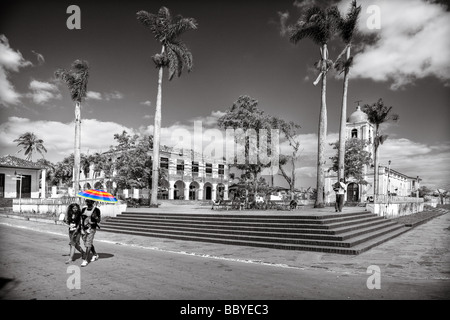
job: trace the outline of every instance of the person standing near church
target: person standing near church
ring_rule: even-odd
[[[333,187],[333,191],[334,190],[336,194],[335,211],[338,212],[342,212],[342,209],[344,205],[344,198],[347,190],[347,186],[344,179],[342,178],[341,177],[340,181],[336,182]]]

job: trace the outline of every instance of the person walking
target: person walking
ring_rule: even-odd
[[[344,205],[344,199],[347,189],[347,187],[344,179],[342,177],[339,181],[334,184],[333,189],[336,193],[335,211],[338,212],[342,212],[342,209]]]
[[[81,266],[84,267],[88,265],[89,253],[92,252],[92,257],[90,261],[91,262],[98,260],[99,256],[96,251],[93,242],[96,231],[99,227],[98,223],[99,224],[101,220],[101,213],[99,208],[94,205],[95,201],[86,198],[86,207],[82,208],[81,223],[81,233],[84,244],[86,248],[85,258],[82,262]]]
[[[81,253],[83,261],[85,258],[85,253],[80,245],[81,229],[81,212],[80,207],[77,203],[73,203],[68,206],[68,208],[63,222],[69,226],[69,241],[70,239],[69,246],[70,246],[69,259],[64,263],[68,264],[74,261],[75,248]]]

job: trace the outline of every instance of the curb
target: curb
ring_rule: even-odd
[[[404,225],[407,227],[409,227],[414,228],[431,220],[438,217],[443,215],[447,213],[440,213],[430,217],[429,217],[420,221],[418,221],[414,223],[408,223]]]
[[[41,222],[46,223],[58,225],[58,224],[63,225],[63,223],[57,220],[41,218],[31,217],[22,216],[10,214],[4,214],[0,213],[0,217],[17,219],[22,220],[37,222]]]

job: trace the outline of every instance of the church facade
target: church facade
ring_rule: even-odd
[[[418,176],[414,177],[405,174],[392,169],[389,164],[379,163],[378,195],[384,196],[388,195],[406,197],[416,196],[416,192],[418,192],[420,180]],[[353,138],[366,140],[368,144],[365,149],[372,154],[372,160],[374,153],[374,142],[375,130],[373,125],[368,120],[367,114],[362,111],[359,105],[356,110],[348,117],[346,125],[346,140]],[[363,173],[364,179],[368,184],[363,184],[359,183],[350,177],[346,182],[347,184],[346,202],[360,203],[371,202],[374,195],[374,170],[373,166],[365,166]],[[336,197],[332,187],[337,181],[338,177],[336,172],[331,171],[325,178],[325,202],[330,203],[335,202]]]

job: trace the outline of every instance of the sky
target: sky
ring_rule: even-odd
[[[82,59],[89,62],[88,95],[81,108],[82,125],[81,152],[88,153],[107,151],[114,143],[114,135],[125,130],[129,133],[152,134],[157,91],[158,72],[150,58],[162,49],[147,29],[136,20],[136,12],[142,10],[155,13],[165,5],[173,15],[196,18],[198,29],[183,34],[182,38],[192,53],[194,66],[192,71],[170,81],[165,72],[162,90],[162,143],[175,145],[174,132],[195,137],[194,124],[201,121],[203,148],[214,135],[217,142],[221,142],[216,120],[243,94],[258,100],[258,107],[266,113],[299,124],[300,157],[296,164],[297,187],[316,187],[317,137],[321,93],[319,85],[312,85],[317,75],[313,66],[320,56],[319,47],[307,38],[293,45],[285,34],[286,26],[296,22],[304,8],[315,2],[323,5],[336,4],[344,14],[349,6],[349,1],[280,0],[238,1],[95,1],[3,1],[0,16],[0,157],[9,154],[24,158],[14,140],[26,132],[33,132],[42,139],[47,150],[45,158],[55,163],[72,153],[74,144],[74,106],[66,86],[55,79],[54,72],[59,68],[69,69],[73,60]],[[449,134],[450,70],[450,14],[447,1],[399,0],[359,0],[362,10],[358,26],[359,32],[353,50],[354,64],[350,74],[347,116],[356,110],[357,104],[372,104],[380,98],[401,117],[397,123],[384,125],[381,130],[390,137],[380,148],[380,164],[385,165],[391,160],[391,168],[412,177],[421,176],[423,186],[450,189],[450,143]],[[338,141],[339,122],[342,93],[342,76],[332,72],[328,76],[327,92],[328,128],[327,142]],[[80,8],[80,29],[68,29],[67,22],[73,13],[66,10],[73,3]],[[344,47],[337,38],[329,43],[330,58],[334,60]],[[327,166],[331,167],[330,157],[336,152],[327,146]],[[281,141],[281,153],[289,152],[286,142]],[[276,176],[276,183],[283,186],[283,179]]]

